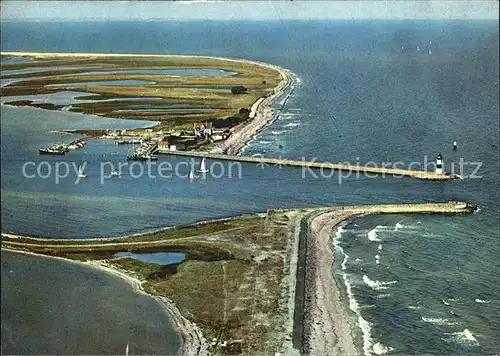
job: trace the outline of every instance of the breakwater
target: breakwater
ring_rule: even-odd
[[[459,175],[448,173],[437,173],[430,171],[412,170],[395,168],[377,167],[359,164],[354,165],[342,163],[318,162],[319,161],[294,160],[281,158],[243,156],[231,155],[194,151],[165,151],[164,154],[197,158],[205,158],[217,160],[226,160],[238,162],[243,162],[281,166],[286,166],[338,171],[349,172],[356,172],[368,174],[379,174],[383,176],[387,175],[394,176],[403,176],[416,178],[426,180],[434,180],[438,181],[447,180],[460,179]]]

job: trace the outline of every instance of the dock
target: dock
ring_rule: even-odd
[[[166,151],[160,153],[171,155],[198,158],[204,158],[216,160],[222,160],[238,162],[273,165],[278,166],[285,166],[306,168],[323,169],[338,171],[352,172],[357,173],[379,174],[383,176],[387,175],[394,176],[402,176],[411,177],[424,180],[433,180],[438,181],[460,179],[460,175],[445,173],[438,173],[430,171],[412,170],[395,168],[375,167],[359,164],[353,165],[342,163],[336,163],[312,161],[300,160],[295,160],[280,158],[275,158],[258,156],[239,156],[196,151]]]

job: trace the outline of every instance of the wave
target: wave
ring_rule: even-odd
[[[409,304],[408,309],[414,310],[418,310],[422,308],[420,306],[416,306],[410,305]]]
[[[372,349],[371,325],[368,321],[366,321],[360,314],[358,317],[358,324],[362,332],[363,346],[363,350],[365,355],[369,355],[371,353]]]
[[[377,342],[377,343],[373,345],[373,352],[377,355],[382,355],[394,350],[394,348],[387,346],[386,346],[379,342]]]
[[[451,339],[457,342],[462,344],[464,343],[466,344],[478,346],[480,344],[471,332],[471,331],[467,329],[467,328],[460,332],[448,333],[445,334],[447,335],[451,335]]]
[[[368,232],[368,239],[371,241],[382,241],[382,240],[378,238],[378,236],[377,232],[379,231],[378,226]]]
[[[391,285],[397,283],[397,281],[382,282],[380,281],[375,280],[375,281],[370,279],[367,275],[364,275],[363,278],[364,283],[370,287],[375,290],[384,290],[389,288],[386,286]]]
[[[271,134],[275,135],[279,135],[283,133],[285,131],[271,131]]]
[[[398,222],[399,223],[396,223],[394,227],[394,231],[398,231],[402,229],[406,229],[413,230],[417,229],[417,227],[412,225],[404,225]],[[417,222],[417,224],[421,223],[422,222]]]
[[[349,309],[357,314],[359,313],[359,305],[355,298],[354,299],[354,295],[352,291],[352,285],[348,279],[348,275],[344,272],[342,278],[343,276],[344,283],[346,287],[346,292],[348,297],[349,305]]]
[[[260,144],[267,144],[265,145],[270,144],[273,142],[271,141],[264,141],[262,140],[257,142]]]
[[[283,126],[285,127],[296,127],[302,125],[299,123],[291,122],[293,123],[289,123],[285,125]]]
[[[457,323],[451,320],[443,318],[436,318],[426,317],[422,316],[421,319],[425,322],[436,325],[445,325],[447,326],[456,325]]]
[[[383,293],[385,294],[380,294],[375,297],[375,298],[380,299],[387,298],[391,296],[391,294],[389,293]]]
[[[349,257],[346,253],[343,261],[341,265],[341,268],[342,270],[346,270],[346,265],[349,258]]]
[[[474,301],[477,303],[487,303],[490,301],[479,299],[480,298],[476,298]]]
[[[449,305],[451,304],[449,303],[445,300],[443,299],[442,301],[444,305],[450,306]]]

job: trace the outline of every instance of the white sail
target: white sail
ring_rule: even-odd
[[[208,172],[208,169],[206,169],[205,158],[202,158],[201,165],[200,163],[200,168],[199,172],[201,173],[205,173]]]
[[[127,344],[126,347],[125,351],[125,355],[129,356],[127,355],[129,355],[129,344]]]
[[[82,178],[86,178],[87,176],[87,175],[83,173],[83,170],[81,164],[78,168],[78,177]]]
[[[194,173],[192,169],[191,170],[188,177],[191,181],[192,180],[194,179]]]

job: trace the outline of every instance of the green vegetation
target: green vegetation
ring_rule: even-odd
[[[285,337],[284,323],[289,288],[285,278],[288,273],[291,246],[293,242],[298,212],[272,212],[266,215],[250,216],[172,228],[150,234],[114,239],[56,240],[3,237],[2,247],[18,249],[79,260],[106,260],[108,264],[134,275],[143,280],[142,287],[149,293],[167,297],[172,300],[184,316],[201,327],[207,339],[217,338],[220,342],[227,341],[227,346],[216,345],[210,348],[214,354],[274,354]],[[167,266],[145,263],[126,257],[112,257],[117,251],[132,251],[137,253],[158,252],[184,252],[187,256],[183,262]]]
[[[17,63],[2,66],[2,71],[47,68],[47,70],[30,73],[3,74],[0,79],[24,79],[1,88],[0,92],[1,96],[14,96],[55,93],[59,91],[69,90],[89,93],[75,99],[82,100],[92,100],[92,102],[75,102],[71,104],[71,111],[108,117],[127,119],[160,121],[159,129],[192,129],[192,123],[207,120],[215,120],[219,127],[230,127],[242,121],[240,109],[244,108],[248,110],[258,98],[269,95],[282,79],[278,71],[270,67],[249,62],[203,57],[165,56],[106,56],[72,55],[36,56],[36,62]],[[123,72],[127,70],[157,70],[159,69],[219,69],[236,74],[224,76],[189,76],[145,73],[141,74]],[[121,84],[117,85],[93,84],[89,82],[112,81],[118,80],[148,81],[152,84]],[[18,100],[17,105],[40,106],[37,104]],[[60,110],[61,106],[46,104],[45,109]],[[88,86],[72,86],[71,83],[88,83]],[[246,94],[244,95],[232,95],[233,90]],[[114,101],[101,101],[110,99]]]

